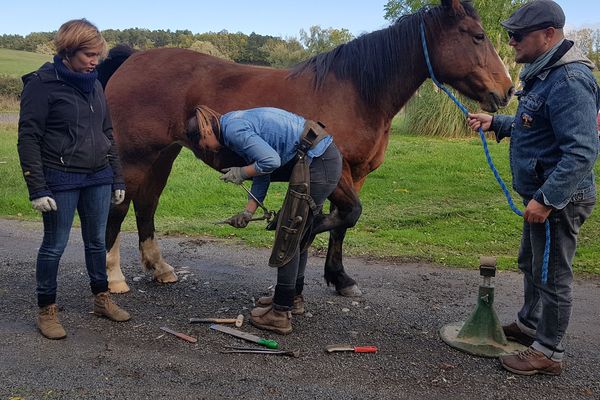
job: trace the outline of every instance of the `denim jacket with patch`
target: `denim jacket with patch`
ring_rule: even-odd
[[[599,142],[596,124],[596,117],[600,108],[600,90],[591,70],[594,65],[575,48],[571,47],[560,60],[527,82],[523,91],[519,95],[519,104],[516,116],[495,115],[492,122],[492,128],[498,141],[505,137],[510,137],[510,162],[514,189],[520,194],[526,204],[533,198],[539,202],[557,209],[562,209],[572,200],[583,200],[595,198],[595,179],[593,170],[598,154]]]

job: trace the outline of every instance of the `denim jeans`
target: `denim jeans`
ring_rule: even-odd
[[[105,233],[111,197],[111,185],[101,185],[72,190],[52,193],[57,205],[57,211],[43,212],[44,234],[43,240],[38,253],[36,271],[38,305],[41,307],[54,303],[56,299],[58,266],[61,257],[67,244],[76,209],[80,217],[85,253],[85,261],[92,291],[95,294],[108,290],[106,267]]]
[[[545,224],[524,224],[520,251],[518,260],[519,268],[524,274],[524,303],[518,314],[518,324],[526,333],[535,334],[534,348],[557,361],[561,360],[564,352],[562,343],[571,317],[573,276],[572,265],[576,250],[577,238],[580,228],[591,213],[595,204],[595,199],[569,202],[565,208],[552,211],[548,219],[550,223],[551,239],[547,284],[541,284],[541,272],[546,239]]]
[[[335,189],[341,176],[342,168],[342,158],[340,152],[332,142],[322,156],[314,158],[310,165],[310,195],[319,209],[322,209],[323,204],[327,198]],[[278,268],[277,281],[273,303],[275,309],[287,311],[292,309],[294,296],[302,293],[304,285],[304,273],[307,261],[307,250],[302,251],[298,250],[297,253],[290,262]],[[307,224],[307,229],[310,229],[310,220]],[[310,232],[305,232],[305,234],[310,234]]]

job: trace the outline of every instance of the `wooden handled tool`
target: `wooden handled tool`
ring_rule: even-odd
[[[191,318],[189,319],[189,323],[212,323],[231,324],[235,324],[236,327],[241,327],[243,323],[244,319],[244,315],[240,314],[235,319],[213,318]]]
[[[176,336],[181,339],[185,340],[191,343],[196,343],[197,339],[188,335],[169,329],[171,328],[164,327],[160,327],[160,329],[166,332]]]

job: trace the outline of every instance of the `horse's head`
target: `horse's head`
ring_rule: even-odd
[[[483,30],[479,17],[470,2],[462,2],[458,0],[442,0],[442,6],[423,12],[424,21],[431,63],[437,79],[441,82],[447,83],[468,97],[478,101],[483,109],[490,112],[494,112],[508,103],[514,91],[513,85],[506,68]]]

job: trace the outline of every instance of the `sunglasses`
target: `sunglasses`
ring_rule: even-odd
[[[530,32],[519,32],[507,31],[509,38],[509,39],[513,39],[514,41],[518,43],[522,41]]]

